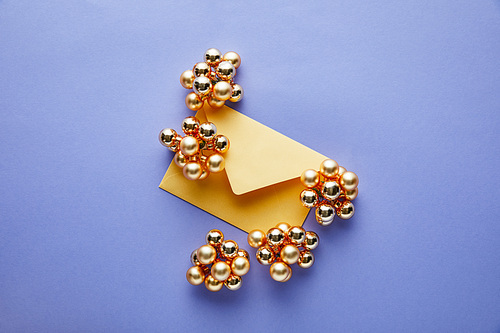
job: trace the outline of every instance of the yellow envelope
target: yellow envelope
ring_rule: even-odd
[[[209,120],[216,125],[218,134],[224,135],[230,139],[230,149],[225,155],[225,171],[216,174],[212,173],[205,180],[191,181],[183,177],[182,170],[172,161],[160,185],[161,188],[239,228],[247,232],[256,229],[267,230],[281,222],[286,222],[292,225],[302,225],[309,211],[301,205],[299,194],[304,188],[299,179],[305,169],[317,169],[322,161],[328,158],[225,105],[219,109],[213,109],[206,105],[195,116],[202,122]]]

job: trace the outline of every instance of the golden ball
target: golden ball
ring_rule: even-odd
[[[195,137],[191,136],[186,136],[181,140],[180,145],[180,151],[186,156],[192,156],[199,152],[199,145],[198,141]]]
[[[199,110],[203,106],[203,102],[197,94],[193,92],[191,92],[186,96],[185,103],[187,107],[191,110],[195,111]]]
[[[175,139],[177,136],[177,135],[176,131],[170,128],[165,128],[167,129],[163,129],[159,134],[159,139],[160,143],[166,147],[170,147],[175,143]]]
[[[276,229],[277,228],[281,230],[285,233],[289,230],[291,226],[287,223],[283,222],[276,225]]]
[[[221,61],[217,67],[216,72],[218,77],[223,80],[231,80],[236,74],[236,70],[234,66],[231,62],[227,61]]]
[[[303,185],[309,188],[312,188],[318,184],[320,179],[319,177],[319,173],[316,171],[312,169],[308,169],[303,172],[301,176],[301,181]]]
[[[216,229],[213,229],[209,231],[206,236],[206,240],[207,244],[212,245],[212,246],[220,244],[223,242],[224,236],[222,232]]]
[[[195,77],[200,77],[204,76],[209,77],[212,71],[210,67],[207,63],[203,62],[200,62],[194,65],[192,72]]]
[[[306,232],[303,228],[296,226],[294,226],[289,229],[287,233],[288,238],[292,243],[297,244],[301,244],[305,239]]]
[[[263,264],[264,265],[269,265],[275,260],[275,256],[274,253],[269,246],[265,245],[259,248],[256,253],[256,257],[259,263]]]
[[[338,198],[341,192],[341,189],[337,182],[333,181],[328,181],[323,184],[321,192],[323,197],[329,200],[334,200]]]
[[[192,116],[184,118],[181,127],[182,125],[182,131],[187,135],[192,135],[197,133],[200,123],[198,119],[193,116]]]
[[[215,279],[220,281],[224,281],[228,278],[231,273],[231,268],[226,262],[222,261],[217,261],[212,265],[211,270],[211,274]]]
[[[285,282],[289,279],[287,279],[291,274],[292,270],[291,269],[286,263],[282,262],[276,262],[271,265],[270,270],[270,274],[272,278],[276,281],[281,282]]]
[[[217,153],[210,155],[207,160],[206,164],[209,171],[215,173],[220,172],[224,169],[225,165],[225,161],[223,156]]]
[[[206,141],[210,140],[214,138],[217,132],[217,129],[215,125],[211,122],[205,122],[201,124],[200,123],[198,130],[198,135],[202,140]]]
[[[311,231],[307,231],[305,237],[305,238],[302,244],[303,247],[309,250],[312,250],[316,248],[319,244],[319,237],[315,232]]]
[[[359,180],[358,179],[357,175],[353,172],[349,171],[346,171],[341,175],[340,180],[341,185],[346,191],[350,190],[354,190],[358,185]]]
[[[320,172],[324,177],[328,178],[332,178],[336,176],[338,174],[339,170],[339,166],[337,162],[331,159],[327,159],[322,162],[320,166]]]
[[[195,180],[199,179],[202,173],[202,168],[200,164],[196,162],[189,162],[184,165],[183,170],[184,177],[190,180]]]
[[[299,267],[304,268],[310,268],[314,263],[314,256],[310,251],[306,250],[307,251],[301,251],[299,258],[297,263]]]
[[[260,230],[256,229],[254,230],[253,230],[248,233],[247,240],[249,245],[254,248],[258,248],[265,244],[266,236],[264,232]]]
[[[246,257],[238,256],[234,258],[231,264],[231,269],[234,274],[241,276],[247,274],[250,268],[250,263],[249,261]]]
[[[335,215],[335,211],[333,207],[327,204],[323,204],[316,208],[316,210],[315,214],[317,222],[321,225],[326,226],[331,224],[334,220]]]
[[[229,277],[224,283],[224,284],[227,288],[228,289],[233,291],[237,290],[241,287],[242,283],[242,279],[240,276],[232,274]]]
[[[235,68],[238,68],[239,67],[241,63],[241,59],[239,55],[235,52],[234,51],[230,51],[224,54],[222,59],[225,61],[229,61]]]
[[[238,251],[238,252],[237,256],[240,257],[245,257],[247,259],[251,258],[249,256],[249,255],[248,251],[245,250],[240,248]]]
[[[198,260],[201,264],[208,265],[212,263],[213,263],[216,258],[217,254],[217,252],[213,246],[209,245],[202,245],[197,251],[197,256]]]
[[[213,87],[213,96],[217,99],[223,101],[225,101],[231,98],[232,94],[232,89],[231,84],[225,81],[218,81]]]
[[[218,65],[221,61],[222,59],[222,55],[221,51],[215,48],[211,48],[207,50],[204,55],[204,61],[210,66],[214,67]]]
[[[244,94],[243,88],[238,84],[233,84],[232,87],[232,92],[231,96],[229,100],[232,102],[239,102],[242,98]]]
[[[340,166],[339,167],[338,175],[341,175],[347,171],[344,167]]]
[[[194,79],[193,84],[193,91],[199,96],[204,96],[208,95],[211,91],[212,87],[212,83],[208,77],[201,76]]]
[[[217,152],[221,153],[225,153],[229,150],[230,144],[228,138],[223,135],[219,135],[215,136],[213,144],[214,144],[214,148]]]
[[[337,211],[337,214],[340,218],[345,220],[350,218],[354,215],[355,209],[354,211],[354,206],[351,202],[347,201],[342,205],[342,206],[340,210]]]
[[[239,248],[237,243],[235,241],[231,240],[227,240],[222,243],[221,247],[222,255],[223,256],[227,258],[233,258],[237,256]]]
[[[185,155],[181,152],[180,151],[176,153],[174,157],[174,163],[178,166],[182,168],[183,168],[188,161],[188,160]]]
[[[188,282],[193,285],[199,285],[203,283],[205,278],[205,275],[202,268],[198,266],[193,266],[188,269],[186,273],[186,277]]]
[[[195,77],[192,70],[187,70],[183,72],[180,77],[180,82],[183,87],[187,89],[192,89],[193,87],[193,82],[195,78]]]
[[[272,247],[280,245],[284,241],[285,237],[285,234],[281,229],[277,228],[272,228],[267,232],[266,239],[267,237],[267,242]]]
[[[315,207],[318,202],[318,197],[317,193],[313,190],[309,189],[304,189],[300,194],[300,199],[303,206],[309,208]]]
[[[201,264],[198,259],[197,254],[197,250],[194,250],[191,254],[191,263],[196,266],[202,265]]]
[[[358,189],[356,188],[353,190],[351,190],[345,191],[346,199],[350,200],[351,201],[355,199],[357,197],[358,193]]]
[[[299,257],[300,251],[295,245],[289,244],[283,247],[280,252],[280,258],[286,263],[290,265],[296,263]]]
[[[207,100],[208,104],[213,108],[218,108],[222,107],[225,103],[225,101],[216,99],[212,96],[210,96]]]
[[[221,290],[224,284],[223,282],[216,279],[211,275],[207,275],[205,279],[205,287],[209,290],[215,292]]]

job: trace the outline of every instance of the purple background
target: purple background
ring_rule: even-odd
[[[230,2],[88,0],[52,1],[0,0],[0,332],[65,332],[214,331],[224,328],[239,331],[273,331],[458,332],[500,332],[500,246],[499,164],[500,149],[500,1],[441,0],[379,1],[341,0],[317,3],[256,1],[246,5]],[[245,233],[157,188],[172,156],[157,140],[158,131],[166,126],[178,129],[183,118],[193,113],[184,106],[185,91],[178,82],[180,73],[197,62],[208,47],[241,53],[242,65],[235,80],[246,90],[243,102],[231,106],[249,116],[334,159],[360,176],[360,195],[354,202],[358,212],[350,221],[339,221],[328,227],[319,226],[311,214],[305,222],[306,229],[317,231],[322,239],[313,268],[304,271],[294,266],[294,277],[284,285],[270,279],[267,267],[258,265],[252,254],[252,268],[239,292],[212,292],[188,284],[185,277],[191,251],[203,244],[205,232],[216,227],[247,249]]]

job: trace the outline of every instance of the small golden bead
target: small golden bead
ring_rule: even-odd
[[[291,226],[287,223],[283,222],[276,225],[276,229],[277,228],[281,230],[285,233],[289,230]]]
[[[190,92],[186,97],[185,102],[187,107],[192,110],[195,111],[199,110],[203,105],[203,102],[197,94],[193,92]]]
[[[186,157],[183,153],[179,151],[175,154],[174,159],[174,163],[178,166],[182,168],[183,168],[188,161]]]
[[[214,246],[218,245],[222,243],[224,239],[224,236],[222,232],[216,229],[213,229],[209,231],[206,236],[206,240],[207,244]]]
[[[233,274],[229,276],[224,283],[224,284],[227,288],[228,289],[232,291],[238,290],[241,287],[242,283],[242,279],[240,276]]]
[[[215,173],[220,172],[224,169],[225,165],[225,161],[223,156],[217,153],[216,153],[209,156],[206,163],[207,167],[207,169],[211,172]]]
[[[180,82],[183,87],[187,89],[192,89],[193,87],[193,82],[195,78],[195,77],[192,70],[187,70],[183,72],[180,77]]]
[[[339,166],[337,162],[331,159],[326,159],[328,160],[323,161],[320,166],[320,172],[324,177],[328,178],[332,178],[336,176],[338,174],[339,170]]]
[[[230,84],[228,82],[224,81],[218,81],[213,87],[213,97],[214,97],[219,100],[224,101],[225,101],[231,98],[232,94],[232,88]]]
[[[215,292],[221,290],[221,289],[223,286],[223,282],[220,281],[215,279],[212,275],[208,275],[205,279],[205,285],[208,290]]]
[[[199,145],[198,141],[195,137],[191,136],[186,136],[181,140],[180,145],[180,151],[186,156],[192,156],[199,152]]]
[[[299,257],[300,251],[295,245],[289,244],[283,247],[280,252],[280,258],[286,263],[290,265],[296,263]]]
[[[303,185],[309,188],[311,188],[315,186],[319,183],[319,176],[318,172],[312,169],[308,169],[303,172],[301,176],[301,181]]]
[[[202,168],[200,164],[196,162],[189,162],[184,165],[183,170],[184,177],[190,180],[195,180],[199,179],[202,173]]]
[[[216,258],[217,254],[215,248],[210,245],[202,245],[197,251],[197,257],[200,263],[207,265],[211,264]]]
[[[354,206],[350,201],[346,201],[342,206],[337,212],[337,214],[340,218],[345,220],[350,218],[354,215],[355,209],[354,211]]]
[[[241,62],[241,58],[237,53],[233,51],[228,51],[230,52],[225,53],[223,57],[224,62],[225,61],[229,61],[235,68],[238,68],[240,66]]]
[[[314,263],[314,256],[310,251],[306,250],[307,251],[301,251],[299,258],[297,263],[299,267],[304,268],[310,268]]]
[[[300,196],[300,200],[301,200],[303,206],[309,208],[315,207],[318,202],[318,197],[317,193],[313,190],[311,189],[306,189],[301,192]]]
[[[222,59],[222,55],[221,51],[215,48],[211,48],[207,50],[204,55],[204,61],[210,66],[214,67],[218,65],[221,61]]]
[[[238,256],[232,260],[231,267],[232,272],[237,275],[242,276],[248,273],[248,272],[250,268],[250,263],[249,261],[246,257]]]
[[[159,133],[159,139],[160,143],[166,147],[170,147],[175,143],[175,139],[177,136],[177,134],[175,130],[168,128],[164,129]]]
[[[231,273],[231,268],[226,262],[222,261],[215,261],[211,268],[211,274],[215,279],[220,281],[224,281],[228,278]]]
[[[271,265],[270,270],[270,274],[272,278],[276,281],[281,282],[286,282],[291,274],[291,269],[286,263],[282,262],[276,262]]]
[[[354,190],[358,185],[359,180],[358,179],[357,175],[353,172],[349,171],[346,171],[341,175],[340,180],[341,186],[346,190]]]
[[[266,236],[264,232],[260,230],[256,229],[257,230],[253,230],[248,233],[247,240],[249,245],[254,248],[258,248],[265,244]]]
[[[205,278],[205,275],[202,269],[198,266],[192,266],[194,267],[190,267],[186,273],[186,277],[188,282],[193,285],[199,285],[203,283]]]

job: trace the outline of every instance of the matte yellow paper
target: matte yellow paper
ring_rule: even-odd
[[[211,174],[203,181],[190,181],[184,177],[180,168],[172,161],[160,185],[161,188],[247,232],[257,228],[265,231],[281,222],[286,222],[292,225],[302,225],[309,210],[301,205],[299,195],[303,188],[298,178],[305,169],[317,169],[321,162],[327,158],[309,148],[226,106],[216,110],[206,106],[195,115],[202,121],[212,121],[217,127],[218,133],[227,136],[230,141],[230,150],[224,155],[226,162],[225,171],[217,174]]]

